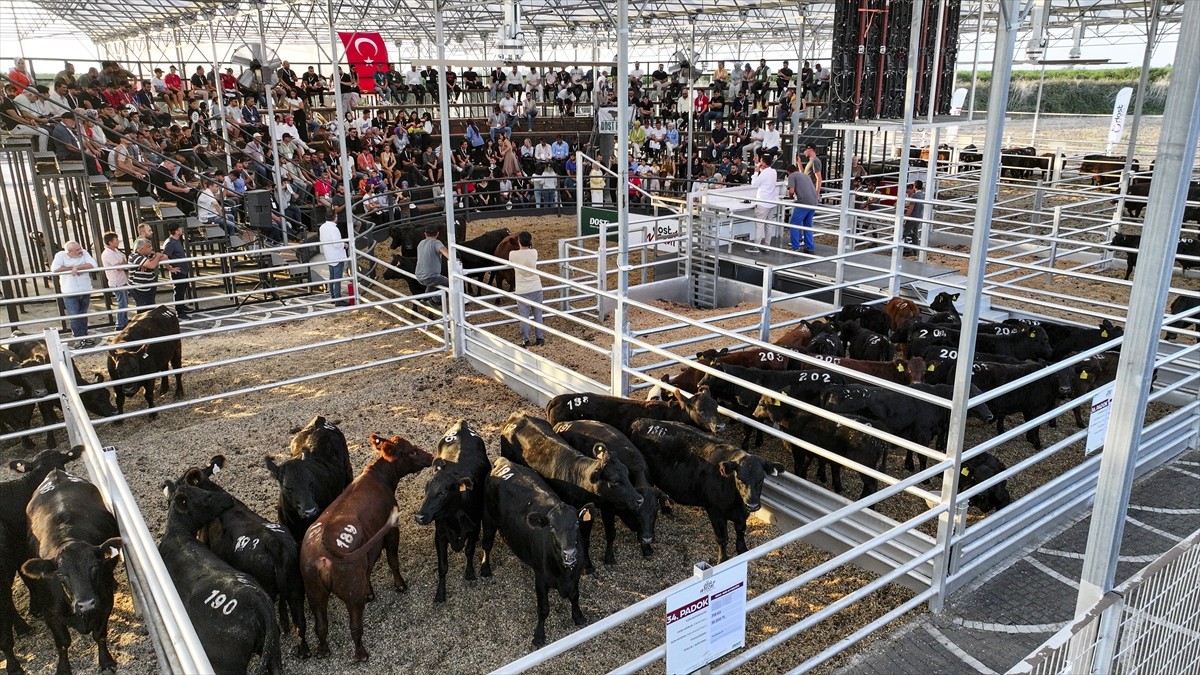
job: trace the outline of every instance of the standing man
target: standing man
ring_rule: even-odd
[[[518,310],[522,320],[520,328],[524,347],[530,347],[530,325],[527,320],[532,312],[536,330],[536,347],[545,345],[542,323],[543,319],[542,312],[543,293],[540,276],[534,272],[523,268],[536,268],[539,253],[532,246],[531,232],[523,231],[518,234],[519,249],[509,253],[509,261],[521,266],[515,268],[515,277],[514,292],[525,300],[518,302]]]
[[[104,268],[108,287],[113,290],[117,311],[115,317],[115,325],[118,331],[124,328],[128,321],[128,291],[129,281],[127,273],[124,267],[127,263],[127,257],[119,247],[119,238],[116,233],[110,231],[103,234],[104,249],[101,253],[101,262]]]
[[[924,184],[922,180],[917,180],[908,186],[903,231],[903,238],[905,243],[914,246],[920,244],[920,229],[926,216],[926,210]],[[914,248],[906,248],[902,251],[904,256],[915,256],[918,251]]]
[[[70,325],[73,337],[79,339],[75,348],[84,348],[94,346],[95,340],[87,339],[88,329],[88,320],[86,316],[89,307],[92,282],[88,271],[97,267],[96,261],[78,242],[68,241],[63,244],[63,249],[56,254],[51,264],[51,273],[60,275],[60,290],[64,294],[63,302],[66,312],[70,317]]]
[[[159,265],[167,260],[167,255],[154,252],[151,239],[143,236],[137,239],[134,245],[134,251],[129,257],[129,263],[135,267],[127,274],[136,306],[143,311],[154,307]]]
[[[184,260],[188,256],[183,241],[184,225],[181,221],[171,225],[168,238],[164,245],[164,253],[168,260],[175,261],[167,266],[172,278],[175,304],[173,308],[181,320],[189,319],[189,313],[184,304],[190,294],[188,280],[192,270],[191,262]]]
[[[819,201],[823,176],[823,165],[816,152],[816,148],[813,143],[806,144],[803,156],[804,157],[803,170],[810,178],[813,183]]]
[[[787,178],[788,195],[798,204],[793,209],[789,222],[794,228],[790,230],[790,246],[793,251],[800,251],[801,235],[804,241],[803,252],[809,254],[815,253],[812,226],[814,212],[813,208],[818,202],[814,185],[808,175],[800,171],[796,165],[792,164],[787,167],[788,180]]]
[[[755,239],[759,246],[767,246],[773,243],[775,226],[770,222],[774,217],[775,205],[770,203],[778,199],[777,172],[770,165],[764,156],[760,156],[756,163],[756,173],[750,184],[757,189],[755,198],[760,201],[755,206],[754,213],[755,221]],[[751,253],[761,253],[761,249],[751,246],[746,250]]]
[[[330,298],[335,306],[348,306],[349,302],[341,299],[341,281],[348,258],[347,245],[337,223],[329,217],[328,210],[322,208],[319,217],[324,221],[319,229],[319,239],[321,246],[321,251],[328,265],[328,283]]]
[[[437,259],[439,255],[449,261],[449,251],[438,238],[439,229],[437,225],[426,225],[424,232],[424,238],[417,246],[417,260],[414,275],[419,283],[425,286],[428,293],[439,287],[447,287],[449,283],[447,276],[442,273],[441,261]],[[434,297],[428,301],[433,306],[440,306],[440,298]]]

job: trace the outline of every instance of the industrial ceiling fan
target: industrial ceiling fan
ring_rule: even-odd
[[[244,70],[238,77],[239,86],[258,93],[263,92],[277,84],[278,80],[276,72],[283,62],[273,50],[254,43],[248,43],[239,47],[230,58],[230,62],[243,66]]]

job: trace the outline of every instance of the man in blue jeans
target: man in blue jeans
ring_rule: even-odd
[[[818,203],[815,187],[810,177],[794,164],[787,166],[787,187],[789,195],[797,204],[793,209],[789,222],[793,227],[790,228],[790,246],[793,251],[801,252],[801,236],[803,236],[803,252],[810,254],[815,252],[812,226],[814,211],[813,207]]]
[[[345,263],[348,258],[347,245],[336,222],[329,218],[328,214],[323,208],[320,216],[324,221],[319,230],[319,239],[322,253],[325,257],[329,272],[328,281],[329,295],[335,306],[348,306],[349,302],[341,299],[341,281],[345,268]]]
[[[93,340],[87,339],[88,329],[88,320],[86,316],[90,302],[90,296],[93,289],[89,270],[97,268],[96,260],[76,241],[68,241],[63,244],[63,249],[56,254],[52,262],[50,271],[59,276],[59,283],[65,310],[70,319],[70,325],[73,337],[81,340],[75,346],[85,348],[95,344]]]

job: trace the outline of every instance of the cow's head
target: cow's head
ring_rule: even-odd
[[[725,479],[732,480],[742,500],[746,513],[753,513],[761,508],[761,492],[763,483],[767,475],[777,476],[786,469],[782,464],[766,461],[755,455],[748,453],[741,453],[736,460],[730,460],[722,461],[719,466],[720,475]]]
[[[295,457],[306,457],[314,453],[321,453],[332,452],[336,456],[345,456],[348,452],[345,436],[338,426],[321,415],[317,415],[303,427],[295,431],[290,443],[291,454]]]
[[[280,485],[280,494],[279,507],[281,512],[290,513],[301,519],[315,519],[321,512],[316,500],[316,493],[318,485],[317,477],[311,464],[298,458],[285,461],[278,465],[271,456],[266,456],[264,465]]]
[[[52,471],[65,469],[66,465],[82,456],[84,446],[75,446],[65,452],[54,450],[44,450],[40,452],[31,460],[14,460],[9,463],[9,468],[16,472],[36,476],[39,481]]]
[[[631,484],[627,467],[601,444],[596,444],[592,452],[596,460],[591,464],[588,478],[589,490],[606,501],[622,509],[635,510],[641,506],[643,499]]]
[[[964,463],[960,472],[960,491],[966,490],[990,479],[1007,468],[1001,461],[992,455],[986,453]],[[1001,481],[972,498],[972,504],[978,507],[984,513],[1004,508],[1012,502],[1011,497],[1006,487],[1006,481]]]
[[[31,372],[27,370],[47,366],[45,362],[37,358],[30,358],[21,362],[19,368],[27,371],[22,374],[21,378],[25,384],[25,388],[31,397],[36,398],[47,396],[55,387],[53,380],[53,372],[47,369]]]
[[[109,417],[117,414],[117,411],[112,402],[112,392],[106,388],[99,388],[89,391],[81,392],[81,396],[85,409],[89,412],[100,417]],[[94,373],[95,378],[93,384],[101,384],[104,380],[103,375],[99,373]]]
[[[1124,332],[1123,328],[1115,326],[1110,320],[1106,319],[1099,323],[1100,337],[1105,340],[1111,340],[1123,336]]]
[[[980,403],[968,409],[968,417],[975,417],[985,423],[989,423],[994,420],[994,416],[989,407],[984,403]],[[982,394],[982,390],[972,383],[969,392],[969,397],[973,398]]]
[[[398,435],[390,438],[384,438],[373,433],[368,436],[369,443],[379,456],[395,466],[398,471],[403,475],[414,473],[432,465],[433,459],[432,455],[414,445],[406,439]]]
[[[142,345],[134,349],[115,349],[109,352],[109,368],[110,374],[114,380],[125,380],[138,377],[155,369],[148,363],[151,356],[149,349],[150,345]],[[135,395],[144,382],[134,380],[120,385],[126,395]]]
[[[639,505],[632,511],[619,513],[622,519],[628,527],[636,533],[640,550],[643,556],[648,558],[653,555],[653,544],[656,537],[655,533],[658,516],[660,512],[669,510],[667,497],[661,490],[652,486],[643,486],[635,489],[640,499]]]
[[[453,426],[446,430],[438,445],[436,456],[452,462],[457,462],[464,452],[486,456],[486,448],[483,439],[475,430],[471,428],[466,420],[461,420]]]
[[[123,544],[121,538],[114,537],[97,546],[73,539],[60,549],[54,559],[34,558],[27,561],[20,567],[23,577],[59,584],[72,614],[85,616],[99,608],[102,593],[111,593],[113,586],[113,571]]]
[[[561,503],[552,508],[548,513],[530,512],[526,517],[526,523],[530,528],[546,537],[548,548],[563,570],[573,570],[578,565],[580,541],[579,533],[580,523],[592,521],[597,512],[596,507],[589,503],[577,511],[569,504]]]
[[[694,425],[711,433],[717,433],[723,430],[725,426],[719,415],[717,402],[712,396],[707,386],[699,386],[696,394],[690,397],[686,397],[677,392],[677,399],[688,414]]]
[[[193,533],[221,515],[226,510],[236,505],[233,497],[224,492],[209,492],[195,486],[168,481],[164,482],[164,493],[168,500],[167,528]]]
[[[929,308],[934,312],[956,312],[954,305],[961,295],[957,293],[940,292],[935,296],[934,300],[930,303]]]
[[[419,525],[429,525],[440,517],[451,514],[458,510],[469,495],[482,486],[476,486],[472,478],[464,474],[452,464],[439,457],[433,461],[434,474],[430,478],[425,487],[425,497],[413,519]]]
[[[1040,326],[1032,326],[1024,329],[1025,340],[1032,342],[1035,346],[1033,353],[1034,358],[1039,359],[1050,359],[1054,353],[1049,338],[1044,328]]]
[[[212,480],[213,476],[223,470],[226,462],[225,456],[219,454],[213,456],[205,466],[188,468],[178,482],[197,487],[207,491],[224,491],[222,487]]]

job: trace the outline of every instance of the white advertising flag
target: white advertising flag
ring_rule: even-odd
[[[1117,94],[1114,106],[1108,139],[1108,153],[1112,153],[1114,146],[1120,142],[1123,133],[1129,105],[1133,89],[1129,87],[1123,87]]]

